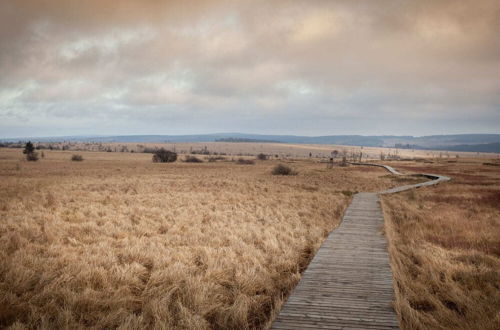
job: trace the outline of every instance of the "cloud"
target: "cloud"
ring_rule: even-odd
[[[500,119],[500,4],[494,0],[471,1],[314,1],[145,1],[7,0],[0,3],[0,127],[4,135],[22,135],[23,123],[33,128],[32,135],[65,129],[76,134],[97,133],[101,134],[170,133],[163,130],[166,125],[179,133],[226,131],[306,134],[416,134],[477,131],[498,132]]]

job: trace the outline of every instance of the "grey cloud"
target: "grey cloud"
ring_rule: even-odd
[[[0,131],[11,132],[27,118],[44,125],[33,126],[41,133],[74,125],[82,135],[87,130],[102,134],[112,133],[162,133],[166,123],[179,133],[199,131],[238,131],[270,133],[315,134],[355,133],[374,134],[395,134],[400,131],[415,134],[469,131],[498,132],[500,120],[500,4],[496,1],[387,1],[198,1],[178,2],[125,0],[120,2],[102,1],[13,0],[0,3],[0,120]],[[113,128],[105,122],[117,119],[124,128]]]

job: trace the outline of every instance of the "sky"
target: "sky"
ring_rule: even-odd
[[[113,0],[1,0],[0,5],[0,137],[85,135],[196,134],[223,132],[310,135],[360,134],[365,135],[417,135],[473,133],[500,133],[500,1],[494,0],[376,0],[303,0],[199,1]]]

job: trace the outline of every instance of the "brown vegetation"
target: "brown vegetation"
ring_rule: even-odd
[[[153,328],[263,328],[278,310],[282,301],[299,280],[300,274],[327,234],[337,225],[353,191],[374,191],[394,186],[395,182],[382,170],[365,173],[362,167],[326,169],[323,164],[303,160],[292,165],[301,172],[296,176],[285,177],[270,175],[276,161],[257,162],[255,166],[239,166],[231,162],[206,162],[199,164],[176,162],[167,166],[151,162],[151,155],[140,153],[84,152],[85,163],[77,164],[69,161],[72,152],[46,150],[46,158],[38,162],[21,161],[22,149],[0,149],[0,327],[59,328]]]
[[[252,159],[248,159],[240,158],[236,161],[237,164],[242,165],[254,165],[255,163],[256,162]]]
[[[163,163],[170,162],[175,162],[177,159],[177,153],[162,148],[159,149],[154,151],[154,155],[152,157],[152,161],[155,162],[159,162]]]
[[[52,143],[38,143],[35,148],[54,150],[85,151],[125,152],[142,153],[153,153],[160,148],[171,150],[183,154],[246,156],[260,157],[289,159],[294,158],[328,159],[333,156],[336,161],[340,161],[344,157],[349,161],[359,160],[360,155],[364,162],[368,159],[389,161],[393,159],[413,159],[427,162],[431,159],[454,161],[459,158],[489,158],[495,155],[488,153],[466,152],[454,152],[431,150],[421,150],[372,147],[346,146],[318,144],[261,143],[250,142],[240,143],[223,142],[157,143],[121,143],[69,142],[54,142]],[[11,143],[9,147],[17,148],[25,146],[18,143]]]
[[[298,173],[290,167],[282,164],[278,164],[273,168],[272,173],[274,175],[297,175]]]
[[[71,160],[74,161],[83,161],[83,157],[82,155],[74,154],[73,156],[72,154]]]
[[[402,329],[498,329],[500,325],[499,313],[500,305],[500,169],[482,165],[481,162],[461,160],[451,165],[444,162],[436,162],[432,165],[423,166],[413,163],[396,165],[398,169],[421,172],[445,174],[452,177],[453,181],[434,187],[429,187],[384,197],[383,202],[395,281],[396,299],[395,307],[400,317]]]
[[[184,162],[191,163],[202,163],[203,161],[202,159],[195,156],[187,155],[184,160]]]

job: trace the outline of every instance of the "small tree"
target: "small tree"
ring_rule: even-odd
[[[342,156],[342,160],[340,164],[339,165],[343,167],[344,167],[348,166],[347,159],[347,157],[346,156]]]
[[[37,161],[38,159],[38,154],[35,150],[34,144],[30,142],[32,141],[28,141],[25,146],[24,151],[23,149],[23,154],[25,154],[28,161]]]
[[[177,153],[167,150],[163,149],[165,148],[161,148],[157,150],[156,150],[152,158],[153,162],[175,162],[177,159]]]
[[[35,152],[35,148],[32,142],[30,141],[28,141],[25,145],[25,147],[23,153],[26,154],[32,153]]]
[[[74,161],[83,161],[83,157],[81,155],[75,154],[73,156],[72,154],[71,160]]]

